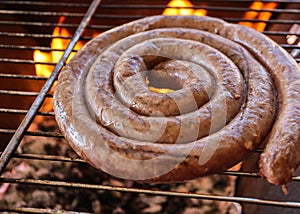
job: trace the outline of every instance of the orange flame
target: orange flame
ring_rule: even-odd
[[[34,61],[37,62],[42,62],[47,63],[51,62],[56,63],[59,61],[62,56],[65,49],[66,49],[70,39],[66,39],[60,38],[59,37],[63,36],[67,37],[71,35],[66,28],[61,27],[57,26],[58,27],[55,27],[52,34],[54,37],[51,42],[50,47],[56,51],[46,52],[44,52],[39,50],[35,50],[33,54]],[[36,64],[35,67],[37,76],[41,76],[48,77],[52,74],[53,66],[46,65],[42,64]],[[80,49],[83,45],[81,42],[78,42],[75,47],[74,50],[76,50]],[[59,18],[58,24],[62,24],[66,18],[63,16]],[[73,57],[75,53],[73,51],[69,56],[68,60],[69,60]]]
[[[165,9],[162,14],[165,15],[191,15],[204,16],[207,14],[207,10],[203,9],[192,9],[193,5],[194,6],[190,1],[186,0],[172,0],[167,4],[168,8]],[[148,85],[150,90],[157,93],[165,94],[170,93],[174,91],[173,89],[165,88],[157,88],[150,85],[150,82],[148,78],[146,78],[146,82]]]
[[[207,14],[207,10],[203,9],[192,9],[193,5],[194,6],[190,1],[186,0],[172,0],[167,4],[168,8],[167,8],[163,11],[163,15],[191,15],[204,16]]]
[[[247,19],[252,19],[252,20],[256,19],[264,21],[268,21],[270,18],[272,14],[271,12],[259,12],[256,10],[271,10],[275,9],[278,5],[277,3],[271,2],[265,3],[257,1],[255,2],[253,2],[250,7],[251,11],[249,11],[244,14],[244,18]],[[265,22],[239,22],[239,24],[247,26],[253,28],[258,31],[261,32],[265,30],[266,24]]]
[[[147,84],[149,89],[154,92],[162,94],[166,94],[170,93],[174,91],[173,89],[165,88],[158,88],[150,85],[150,81],[147,75],[146,77],[146,82]]]
[[[35,50],[33,53],[33,58],[35,62],[48,63],[56,63],[59,61],[63,54],[65,49],[66,49],[70,39],[59,38],[62,37],[67,37],[71,36],[67,29],[59,26],[55,27],[52,34],[54,38],[52,40],[50,44],[50,48],[54,50],[49,52],[39,50]],[[36,75],[39,76],[47,77],[48,78],[51,74],[54,68],[53,66],[45,64],[41,64],[37,63],[38,64],[35,64]],[[51,101],[46,99],[41,109],[45,111],[49,111],[53,108],[52,107]],[[78,50],[79,49],[83,46],[83,42],[78,42],[75,47],[74,50]],[[63,16],[59,18],[58,24],[62,24],[64,22],[65,18]],[[69,57],[67,61],[68,62],[75,54],[76,53],[72,52]]]

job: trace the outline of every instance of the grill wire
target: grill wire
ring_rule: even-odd
[[[93,2],[87,1],[67,1],[63,2],[39,1],[0,1],[0,15],[4,19],[0,21],[0,38],[8,39],[8,44],[4,43],[0,44],[0,51],[15,51],[19,53],[16,57],[7,57],[1,53],[0,60],[0,81],[8,80],[21,82],[25,81],[33,83],[38,82],[41,90],[11,89],[0,88],[0,95],[17,97],[17,99],[32,99],[32,105],[25,108],[19,107],[3,107],[1,100],[0,113],[14,116],[19,115],[22,119],[17,128],[0,127],[0,134],[7,135],[12,135],[10,142],[1,154],[0,165],[1,178],[0,182],[10,184],[45,186],[53,188],[58,188],[62,187],[78,189],[88,189],[94,191],[115,191],[127,193],[158,195],[183,198],[195,198],[200,200],[227,201],[245,204],[251,204],[290,208],[300,208],[300,202],[285,200],[271,200],[258,198],[254,195],[250,197],[224,196],[172,191],[165,189],[145,189],[133,187],[122,187],[110,185],[88,183],[81,181],[59,181],[48,179],[18,178],[4,177],[4,171],[12,160],[32,160],[74,163],[81,165],[87,165],[85,161],[79,158],[69,157],[58,155],[32,154],[20,153],[17,147],[26,136],[41,138],[53,138],[63,140],[63,136],[60,132],[48,130],[31,131],[27,130],[35,118],[53,118],[55,114],[51,111],[43,111],[39,110],[45,100],[52,99],[51,88],[56,79],[59,72],[64,66],[69,55],[73,50],[75,44],[78,40],[84,43],[91,39],[93,32],[102,32],[116,26],[145,16],[144,11],[148,11],[148,15],[154,15],[161,14],[168,1],[153,1],[152,5],[145,4],[141,1],[132,1],[125,5],[120,1],[104,1],[94,0]],[[249,11],[249,7],[232,6],[237,2],[249,4],[253,1],[229,1],[231,6],[224,7],[221,1],[215,0],[215,6],[195,6],[195,9],[205,9],[213,14],[226,13],[228,16],[219,16],[228,22],[237,23],[241,21],[257,22],[261,20],[249,20],[233,17],[227,17],[232,13],[239,13]],[[26,52],[35,50],[48,51],[60,51],[64,53],[59,63],[47,62],[39,62],[24,56]],[[0,203],[0,210],[8,212],[37,213],[75,213],[71,211],[33,207],[8,207]],[[36,40],[47,41],[57,38],[72,40],[66,49],[52,49],[46,42],[38,44],[23,44],[20,40]],[[49,78],[37,76],[31,73],[26,73],[27,67],[32,67],[37,64],[53,66],[53,73]],[[219,174],[228,176],[245,177],[256,179],[260,177],[257,172],[237,171],[228,170]],[[43,33],[44,28],[52,29],[57,26],[66,28],[73,34],[69,36],[55,36],[50,33]],[[282,14],[300,14],[300,9],[284,9],[278,8],[273,10],[259,10],[255,12],[270,11],[275,15]],[[264,22],[268,25],[275,24],[289,25],[294,24],[300,24],[300,20],[271,19]],[[266,29],[263,33],[274,38],[284,38],[291,34],[287,31],[273,31]],[[279,44],[290,53],[293,49],[299,52],[300,48],[297,44],[289,44],[285,43]],[[4,72],[8,66],[17,66],[25,72]],[[65,16],[71,23],[57,23],[58,17]],[[294,176],[293,183],[299,186],[300,176]],[[35,31],[20,31],[19,28],[33,28]],[[277,1],[279,2],[300,4],[300,1]],[[295,60],[300,63],[299,54],[294,56]],[[257,149],[256,153],[260,153],[262,149]],[[15,20],[6,17],[17,17]],[[22,17],[32,17],[32,20],[28,19]],[[300,37],[299,33],[294,34]],[[210,1],[200,1],[205,3]]]

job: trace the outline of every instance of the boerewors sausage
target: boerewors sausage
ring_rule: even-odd
[[[138,20],[107,31],[89,42],[81,49],[60,74],[54,95],[54,109],[58,124],[66,138],[77,153],[95,167],[116,176],[128,179],[158,182],[176,182],[198,177],[227,169],[242,160],[267,138],[266,147],[260,162],[261,174],[274,184],[284,184],[290,180],[300,161],[299,123],[300,117],[300,74],[298,66],[288,54],[275,43],[263,35],[249,28],[225,22],[216,18],[188,16],[154,16]],[[147,78],[157,84],[172,88],[173,92],[165,94],[151,91],[148,86]]]

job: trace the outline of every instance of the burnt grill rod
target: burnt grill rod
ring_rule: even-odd
[[[68,45],[63,55],[55,67],[51,75],[46,82],[35,100],[19,126],[17,130],[11,139],[9,143],[3,152],[0,158],[0,173],[1,175],[10,159],[11,156],[14,152],[20,143],[22,138],[39,110],[42,104],[46,97],[48,92],[56,79],[61,69],[64,65],[66,61],[76,44],[89,22],[96,10],[101,1],[102,0],[94,0],[91,4],[81,22],[75,32],[73,38]]]

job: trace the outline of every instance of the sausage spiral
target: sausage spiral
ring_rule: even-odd
[[[274,184],[284,184],[290,180],[300,161],[300,130],[299,126],[300,116],[300,74],[298,66],[288,54],[275,43],[261,34],[249,28],[225,22],[216,18],[188,16],[154,16],[138,20],[107,31],[89,42],[81,49],[60,74],[54,94],[54,109],[58,124],[66,138],[77,153],[95,167],[116,176],[128,179],[161,182],[177,182],[224,170],[241,161],[267,137],[266,148],[260,159],[261,174]],[[151,91],[146,82],[147,77],[152,82],[173,88],[173,92],[162,94]]]

